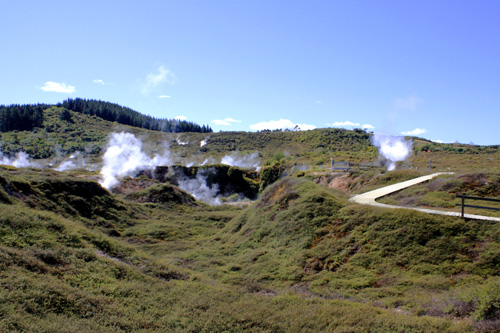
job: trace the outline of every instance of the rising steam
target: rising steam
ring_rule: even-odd
[[[208,165],[212,165],[217,163],[217,161],[211,156],[210,156],[204,160],[201,164],[201,166]]]
[[[106,150],[103,157],[104,164],[100,172],[101,176],[100,184],[107,189],[111,189],[119,183],[118,177],[130,176],[134,176],[138,171],[162,165],[168,165],[170,161],[170,155],[168,149],[163,156],[155,155],[152,159],[142,151],[142,142],[132,134],[123,132],[121,133],[112,133]]]
[[[176,141],[178,145],[188,145],[189,143],[189,141],[183,141],[180,139],[180,135],[179,134],[176,138]]]
[[[0,164],[5,165],[13,166],[17,168],[36,167],[38,167],[38,165],[32,161],[27,153],[22,151],[15,154],[15,157],[12,158],[5,155],[0,151]]]
[[[85,161],[81,152],[77,151],[68,158],[61,163],[54,169],[61,172],[73,169],[81,169],[85,168]]]
[[[396,169],[396,162],[405,160],[411,153],[412,145],[412,141],[406,141],[403,137],[395,136],[391,136],[378,133],[376,132],[372,138],[373,145],[379,149],[379,153],[390,162],[388,169],[390,171]]]
[[[172,166],[172,161],[168,147],[162,155],[157,154],[152,157],[144,152],[148,150],[143,148],[143,144],[141,140],[131,133],[122,132],[110,134],[108,143],[103,156],[103,164],[101,169],[99,182],[104,188],[111,189],[119,184],[121,178],[128,176],[133,177],[141,171],[154,168],[158,166]],[[76,152],[64,159],[59,155],[52,160],[46,161],[44,165],[34,162],[26,152],[18,152],[14,157],[5,155],[0,150],[0,164],[13,166],[18,168],[27,167],[51,167],[58,171],[64,171],[72,169],[81,169],[91,167],[86,163],[83,152]],[[222,197],[219,185],[209,181],[214,170],[199,170],[195,178],[184,177],[178,181],[179,187],[192,195],[197,199],[211,205],[220,205]],[[221,158],[220,163],[247,169],[260,169],[260,154],[257,152],[245,154],[234,152]],[[184,158],[183,163],[187,166],[215,164],[220,161],[208,155],[203,162],[195,156],[189,160]],[[175,139],[178,145],[188,145],[179,136]],[[200,142],[201,147],[207,144],[209,136]],[[244,198],[241,193],[240,199]]]
[[[210,188],[207,183],[207,175],[203,175],[200,171],[194,179],[185,178],[179,181],[179,188],[189,193],[198,200],[202,201],[210,205],[220,205],[221,201],[217,194],[218,194],[219,188],[217,184],[213,184]]]
[[[207,137],[201,141],[200,144],[200,148],[204,147],[208,142],[209,137]]]
[[[260,161],[259,154],[256,150],[255,153],[242,155],[237,152],[233,152],[232,154],[224,156],[221,160],[221,164],[229,165],[238,167],[246,169],[255,169],[260,170]]]

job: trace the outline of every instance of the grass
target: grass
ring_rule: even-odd
[[[63,326],[75,331],[102,330],[130,331],[142,330],[219,331],[223,330],[284,331],[464,331],[499,327],[496,321],[500,310],[498,293],[500,266],[500,227],[493,223],[469,221],[406,211],[378,209],[349,204],[345,194],[315,184],[306,177],[286,178],[268,187],[256,202],[248,208],[229,206],[212,207],[194,202],[177,189],[167,185],[154,185],[148,190],[130,196],[116,196],[89,185],[88,181],[58,173],[14,169],[2,171],[2,188],[10,203],[0,204],[0,331],[54,331]],[[71,195],[85,196],[94,193],[92,215],[80,214]],[[376,186],[409,177],[412,173],[402,172],[379,177]],[[57,210],[51,204],[61,201]]]
[[[443,209],[455,211],[460,211],[461,198],[459,196],[464,195],[489,198],[500,198],[500,180],[498,174],[493,172],[477,172],[475,173],[459,173],[434,179],[427,183],[414,186],[380,199],[379,201],[383,203],[413,207],[423,206]],[[499,217],[499,212],[490,210],[473,208],[465,208],[465,213]],[[500,208],[500,203],[470,200],[466,200],[466,205],[473,205]]]
[[[29,211],[21,216],[17,215],[15,206],[2,205],[1,231],[2,235],[2,249],[0,259],[0,328],[4,331],[58,331],[62,328],[72,331],[96,330],[101,331],[163,330],[200,331],[244,330],[261,331],[342,330],[354,331],[373,330],[387,331],[460,328],[442,319],[407,317],[402,321],[400,315],[368,305],[354,303],[347,301],[316,298],[306,299],[291,293],[281,293],[272,297],[243,291],[230,285],[218,283],[191,271],[184,273],[175,267],[163,265],[145,253],[87,229],[83,224],[47,212]],[[96,251],[95,241],[98,237],[110,244],[105,250],[113,256]],[[15,243],[5,241],[13,235],[24,241]],[[312,311],[302,311],[307,307]]]
[[[179,165],[195,164],[200,166],[206,159],[212,159],[218,162],[224,156],[235,151],[242,154],[258,152],[263,166],[281,156],[287,161],[288,174],[293,174],[293,168],[307,169],[313,172],[327,172],[331,161],[349,161],[355,171],[364,165],[381,165],[377,150],[371,143],[371,134],[361,130],[348,130],[331,128],[317,129],[309,131],[263,131],[255,133],[250,132],[186,133],[164,133],[136,128],[106,121],[102,119],[69,111],[71,115],[72,121],[61,120],[60,115],[66,109],[54,107],[44,110],[44,123],[42,128],[37,128],[33,131],[16,131],[1,133],[0,140],[2,152],[10,155],[23,150],[36,159],[48,159],[42,163],[58,164],[66,157],[77,151],[81,152],[89,165],[98,165],[102,162],[101,157],[106,148],[108,135],[113,132],[127,131],[135,135],[146,143],[143,148],[147,154],[164,153],[166,149],[170,150],[172,163]],[[413,142],[413,154],[404,162],[399,163],[400,167],[412,168],[424,173],[429,172],[429,159],[432,166],[431,171],[490,171],[496,168],[500,155],[499,146],[479,146],[463,144],[441,144],[418,138],[407,138]],[[206,144],[200,147],[203,140]],[[378,174],[383,169],[379,167]]]
[[[202,161],[210,155],[217,159],[235,149],[241,153],[259,151],[265,173],[250,175],[233,168],[224,169],[222,177],[233,178],[255,191],[262,190],[255,202],[245,207],[229,205],[211,207],[200,203],[174,185],[146,178],[127,179],[120,193],[110,193],[88,178],[88,172],[61,173],[37,169],[0,168],[0,331],[138,331],[252,331],[261,332],[320,331],[371,332],[430,331],[483,331],[500,329],[500,227],[492,222],[470,221],[403,210],[391,210],[355,205],[348,201],[349,194],[363,192],[427,174],[429,157],[435,170],[455,170],[459,173],[409,188],[383,199],[391,203],[447,208],[456,203],[456,193],[494,197],[500,195],[499,176],[493,169],[498,158],[498,148],[466,145],[439,145],[415,138],[415,152],[407,163],[408,169],[387,172],[380,167],[361,169],[359,164],[377,159],[377,152],[369,143],[369,135],[363,131],[324,129],[303,132],[213,133],[209,135],[197,133],[169,134],[126,128],[152,144],[145,146],[149,153],[161,150],[166,142],[170,144],[174,160],[188,157]],[[87,143],[96,148],[86,152],[97,163],[109,132],[125,128],[83,115],[73,114],[74,123],[60,123],[58,108],[47,109],[46,127],[35,132],[1,133],[3,152],[31,149],[54,156],[56,147],[64,154],[87,147]],[[351,172],[332,175],[326,172],[331,159],[350,161],[354,166]],[[344,184],[335,189],[315,183],[331,184],[335,180]],[[207,144],[200,148],[200,141],[205,139]],[[177,140],[190,143],[181,146]]]

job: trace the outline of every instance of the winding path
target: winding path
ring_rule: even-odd
[[[452,173],[441,172],[425,176],[420,177],[385,187],[371,191],[358,195],[353,196],[350,201],[355,203],[369,205],[386,208],[397,208],[410,209],[427,213],[434,214],[461,217],[461,214],[457,212],[451,212],[435,210],[431,209],[408,207],[399,206],[384,204],[376,202],[376,199],[390,194],[420,183],[430,180],[435,177]],[[469,214],[465,214],[465,218],[500,222],[500,218]]]

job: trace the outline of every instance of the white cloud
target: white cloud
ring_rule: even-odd
[[[335,127],[356,127],[366,129],[372,129],[376,128],[372,125],[368,124],[361,125],[360,123],[355,123],[350,121],[338,122],[339,121],[332,123],[327,123],[328,126]]]
[[[444,141],[440,140],[430,140],[437,143],[444,143]]]
[[[233,119],[234,118],[226,118],[224,119],[226,122],[233,123],[241,123],[241,121]]]
[[[46,92],[70,93],[72,93],[75,91],[75,87],[64,83],[59,83],[51,81],[49,81],[44,84],[44,86],[40,89]]]
[[[212,120],[213,123],[217,125],[224,126],[230,126],[231,124],[231,123],[225,120]]]
[[[260,122],[256,124],[250,125],[251,130],[264,130],[285,129],[293,129],[297,128],[301,130],[311,130],[317,128],[314,125],[302,124],[293,123],[293,122],[287,119],[279,119],[281,120],[265,122]]]
[[[213,120],[212,122],[217,125],[224,126],[229,126],[233,123],[241,123],[241,121],[233,119],[234,118],[226,118],[223,120]]]
[[[317,105],[318,104],[322,104],[322,101],[320,100],[316,100]]]
[[[106,82],[100,79],[96,79],[92,81],[97,84],[99,84],[105,86],[113,86],[116,84],[112,83]]]
[[[104,85],[111,85],[110,83],[104,82],[104,81],[100,79],[95,79],[97,80],[93,80],[94,83]]]
[[[168,99],[172,97],[168,95],[159,95],[158,98],[163,99],[167,98]]]
[[[345,121],[343,122],[336,122],[329,124],[327,122],[327,125],[334,127],[349,127],[360,126],[360,123],[354,123],[350,121]]]
[[[316,129],[317,127],[313,125],[305,124],[295,124],[297,129],[303,131]]]
[[[416,110],[418,106],[424,102],[423,99],[420,98],[414,95],[413,95],[406,98],[398,98],[394,100],[394,106],[399,109]]]
[[[425,129],[417,128],[413,130],[405,132],[401,132],[402,135],[407,135],[414,136],[424,134],[428,131]]]
[[[177,79],[176,75],[171,71],[163,66],[159,66],[158,73],[152,73],[148,74],[142,87],[141,92],[146,95],[152,90],[157,87],[164,83],[172,85],[176,83]]]
[[[180,115],[178,117],[177,115],[174,119],[181,121],[184,121],[188,119],[187,117]]]

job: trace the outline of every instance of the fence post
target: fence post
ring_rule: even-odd
[[[463,194],[461,197],[462,198],[461,207],[461,217],[464,218],[464,214],[465,198]]]

